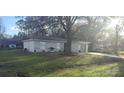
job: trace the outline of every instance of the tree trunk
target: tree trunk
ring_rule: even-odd
[[[66,41],[65,50],[65,54],[67,55],[71,55],[72,54],[71,47],[72,43],[71,34],[69,30],[67,33]]]
[[[71,42],[72,44],[71,39],[67,39],[66,48],[65,54],[66,53],[68,55],[70,55],[72,53],[71,48]]]
[[[64,30],[65,30],[66,38],[65,52],[65,54],[70,55],[72,54],[71,48],[72,40],[72,27],[77,19],[77,17],[73,16],[65,16],[63,17],[59,17],[61,24],[62,25]],[[64,19],[64,23],[63,21]]]

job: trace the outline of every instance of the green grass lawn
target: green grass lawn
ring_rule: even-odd
[[[120,51],[117,53],[121,56],[124,56],[124,51]]]
[[[75,76],[90,77],[90,76],[94,77],[95,76],[99,77],[105,76],[103,77],[120,76],[124,76],[124,60],[120,59],[111,58],[107,57],[103,57],[94,55],[87,55],[89,54],[74,56],[68,56],[52,54],[42,54],[30,53],[26,53],[21,50],[0,50],[0,76],[31,76],[35,77],[44,76],[67,76],[65,77]]]

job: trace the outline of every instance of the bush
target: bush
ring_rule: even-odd
[[[54,50],[55,48],[54,47],[50,47],[50,50]]]
[[[26,72],[16,72],[16,76],[19,77],[29,77],[29,74]]]

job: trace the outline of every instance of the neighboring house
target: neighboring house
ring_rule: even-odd
[[[24,40],[23,43],[24,49],[26,49],[31,52],[63,52],[64,51],[64,47],[66,43],[66,40],[62,39],[27,39],[29,40]],[[88,46],[89,42],[76,41],[72,41],[72,45],[71,48],[72,52],[77,52],[75,53],[82,52],[88,52]]]
[[[23,47],[23,43],[19,40],[9,39],[3,39],[5,40],[0,40],[0,48],[22,48]]]

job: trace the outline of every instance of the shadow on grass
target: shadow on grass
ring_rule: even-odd
[[[124,77],[124,60],[123,62],[119,62],[118,65],[118,71],[116,75],[114,76],[119,77]]]
[[[97,58],[96,57],[93,61],[92,57],[89,61],[91,62],[89,63],[87,62],[88,63],[84,62],[85,60],[83,60],[81,60],[85,58],[85,55],[84,58],[81,56],[74,56],[76,57],[73,57],[69,58],[71,57],[66,57],[65,59],[61,57],[56,59],[53,59],[43,63],[44,64],[37,64],[34,66],[30,68],[33,68],[33,71],[31,72],[35,72],[32,74],[40,74],[40,76],[46,76],[55,72],[59,70],[70,69],[76,69],[74,68],[79,69],[84,69],[93,65],[101,65],[110,64],[115,62],[116,64],[117,60],[119,63],[120,59],[119,60],[115,59],[107,58],[107,59],[103,57]],[[76,62],[79,62],[77,61],[81,61],[80,63],[76,64]],[[86,58],[86,60],[86,62],[88,60]]]
[[[112,76],[124,76],[124,59],[115,58],[105,57],[89,55],[73,56],[67,56],[55,54],[44,54],[36,53],[38,54],[27,53],[20,50],[13,50],[11,51],[2,51],[1,57],[5,57],[0,59],[1,60],[0,67],[0,76],[17,76],[21,77],[40,76],[46,76],[48,75],[53,73],[59,70],[70,69],[76,69],[78,70],[92,67],[93,66],[103,66],[108,64],[108,65],[113,63],[117,63],[118,68],[119,68],[117,73],[114,75]],[[94,68],[95,69],[91,69],[91,71],[96,69]],[[111,69],[113,68],[108,68]],[[86,74],[85,77],[87,74],[86,72]],[[8,58],[5,58],[6,57]]]

